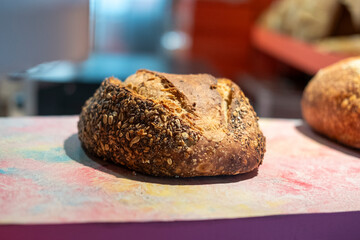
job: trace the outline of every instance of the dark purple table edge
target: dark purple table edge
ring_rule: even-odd
[[[360,211],[352,212],[309,214],[287,215],[219,220],[191,221],[159,222],[137,223],[96,223],[74,224],[32,225],[0,225],[0,239],[4,240],[11,239],[34,239],[38,240],[43,239],[74,239],[78,240],[83,239],[89,240],[94,239],[128,239],[204,239],[208,240],[213,239],[320,239],[333,239],[360,240]]]

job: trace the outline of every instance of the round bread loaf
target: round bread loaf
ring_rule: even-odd
[[[90,153],[104,160],[109,160],[123,165],[133,170],[155,176],[178,176],[182,177],[228,175],[233,175],[251,171],[259,166],[262,162],[265,150],[265,138],[259,128],[257,116],[248,100],[238,86],[228,79],[217,79],[210,75],[205,74],[193,75],[180,75],[160,73],[147,70],[140,70],[123,82],[113,77],[107,78],[91,98],[87,100],[82,110],[78,124],[79,136],[84,148]]]
[[[356,148],[360,148],[360,58],[350,58],[327,67],[319,71],[306,87],[302,99],[302,110],[303,116],[310,126],[320,133],[325,135],[346,145]]]

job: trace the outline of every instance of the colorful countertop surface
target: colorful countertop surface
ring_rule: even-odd
[[[77,136],[77,116],[62,117],[0,118],[0,224],[12,224],[110,222],[135,222],[189,220],[220,219],[292,214],[360,211],[360,152],[337,144],[312,132],[308,126],[300,120],[260,119],[260,125],[267,139],[267,150],[263,164],[258,170],[247,174],[229,177],[213,177],[182,179],[168,178],[157,178],[138,174],[113,164],[90,159],[83,151]]]

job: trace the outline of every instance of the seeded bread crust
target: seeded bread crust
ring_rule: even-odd
[[[110,160],[136,171],[157,176],[172,176],[189,177],[200,176],[233,175],[251,171],[261,165],[265,150],[265,138],[259,128],[256,115],[248,100],[238,86],[228,79],[217,79],[207,74],[191,75],[180,75],[160,73],[146,70],[140,70],[123,82],[113,77],[105,79],[92,98],[87,100],[82,110],[78,124],[79,138],[84,148],[90,153],[104,160]]]
[[[360,58],[351,58],[339,62],[323,69],[319,71],[313,79],[308,84],[303,94],[302,101],[302,109],[303,117],[314,130],[330,138],[352,147],[356,148],[360,148]]]

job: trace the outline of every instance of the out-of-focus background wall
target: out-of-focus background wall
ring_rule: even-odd
[[[259,116],[266,117],[300,118],[300,99],[304,86],[319,69],[343,58],[360,54],[360,1],[354,0],[186,0],[135,0],[45,1],[41,0],[17,2],[5,0],[0,3],[0,109],[0,116],[79,114],[82,105],[92,94],[106,76],[115,76],[123,80],[138,69],[145,68],[158,71],[187,74],[192,73],[209,73],[219,77],[227,77],[238,83],[252,102]]]

